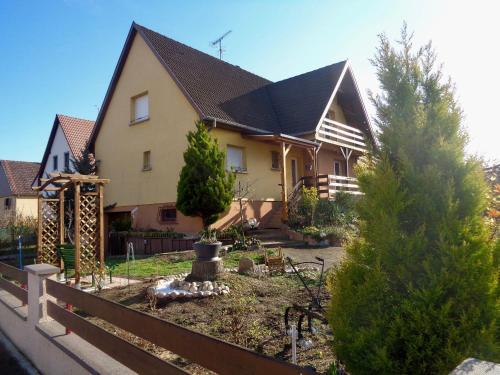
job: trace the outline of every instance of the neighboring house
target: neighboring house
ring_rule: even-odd
[[[286,215],[285,204],[303,182],[313,186],[318,174],[323,197],[333,197],[337,190],[359,193],[352,167],[374,139],[369,120],[348,61],[344,61],[274,83],[270,81],[133,23],[130,30],[96,122],[90,145],[99,165],[98,175],[112,180],[106,188],[105,201],[109,221],[120,215],[131,215],[136,228],[171,228],[183,232],[197,232],[201,227],[201,220],[183,216],[175,207],[177,184],[187,143],[186,133],[195,128],[195,121],[202,119],[227,155],[227,168],[238,171],[237,180],[251,184],[252,195],[245,207],[245,218],[256,217],[264,227],[278,227]],[[221,227],[238,221],[236,201],[231,208],[215,225]]]
[[[36,192],[31,189],[31,185],[40,167],[40,163],[18,161],[0,160],[0,218],[5,218],[12,215],[30,216],[36,218],[38,214],[37,197]]]
[[[59,114],[56,114],[55,118],[39,170],[37,171],[35,184],[39,184],[39,178],[46,178],[50,172],[64,172],[73,170],[71,161],[81,156],[82,151],[87,145],[94,126],[94,121],[76,118]]]

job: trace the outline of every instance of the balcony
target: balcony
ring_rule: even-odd
[[[358,129],[351,126],[346,125],[339,122],[328,119],[325,118],[317,132],[315,139],[342,147],[345,147],[365,153],[367,151],[364,133]]]
[[[364,194],[360,190],[356,178],[352,177],[341,176],[335,175],[318,175],[318,187],[319,193],[321,198],[333,199],[337,192],[342,192],[355,195],[360,195]]]

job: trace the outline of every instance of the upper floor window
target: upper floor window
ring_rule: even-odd
[[[227,156],[226,165],[227,169],[237,172],[242,172],[246,171],[245,161],[244,154],[244,149],[240,147],[233,146],[227,145]]]
[[[58,170],[58,157],[59,156],[55,155],[53,157],[53,170],[56,171]]]
[[[279,170],[280,168],[280,164],[279,159],[280,153],[277,151],[271,151],[271,169],[275,170]]]
[[[64,155],[64,163],[65,171],[69,171],[70,169],[70,159],[69,152],[65,152]]]
[[[132,98],[131,122],[135,122],[145,120],[149,118],[149,100],[148,95],[149,94],[145,93]]]
[[[4,201],[4,209],[6,210],[10,210],[11,206],[11,198],[5,198]]]
[[[147,171],[152,169],[151,164],[151,151],[145,151],[143,154],[143,171]]]

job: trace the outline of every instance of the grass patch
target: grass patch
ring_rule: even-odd
[[[138,258],[137,256],[135,261],[130,261],[129,266],[130,277],[139,278],[160,276],[173,275],[181,273],[190,272],[194,255],[184,255],[178,254],[166,255],[161,255]],[[233,268],[238,266],[239,260],[242,256],[249,257],[254,260],[256,264],[262,263],[264,258],[263,253],[258,251],[247,252],[241,251],[234,251],[223,257],[224,265],[227,268]],[[106,265],[113,269],[113,275],[120,276],[124,276],[128,275],[126,258],[121,257],[110,258],[106,261]]]

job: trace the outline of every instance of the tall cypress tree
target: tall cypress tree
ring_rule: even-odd
[[[365,194],[360,204],[361,236],[348,250],[348,260],[332,274],[329,283],[332,294],[329,318],[334,334],[334,348],[338,357],[353,374],[432,374],[447,373],[467,357],[474,356],[485,359],[498,359],[498,310],[498,271],[492,263],[494,244],[489,235],[490,231],[483,218],[487,192],[480,163],[473,158],[465,158],[466,135],[461,127],[462,113],[456,101],[452,84],[443,79],[441,68],[435,65],[436,57],[430,44],[418,50],[413,49],[412,40],[404,25],[399,48],[395,48],[383,34],[380,38],[380,45],[372,62],[377,70],[381,93],[372,99],[377,111],[376,122],[380,130],[379,146],[365,166],[358,169],[359,186]]]
[[[190,131],[187,136],[188,142],[188,147],[184,154],[185,165],[181,171],[177,189],[177,207],[184,215],[201,217],[205,228],[216,221],[221,213],[225,211],[231,203],[233,198],[233,187],[235,178],[234,174],[226,171],[225,166],[225,152],[219,150],[217,141],[208,132],[203,122],[199,121],[196,125],[196,131]]]

